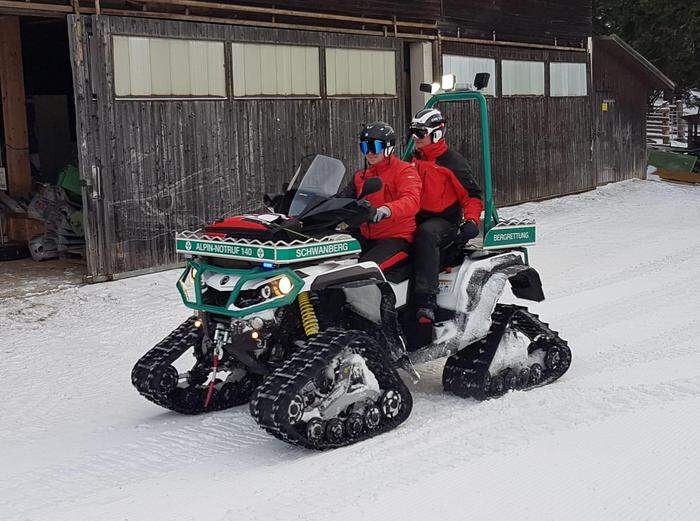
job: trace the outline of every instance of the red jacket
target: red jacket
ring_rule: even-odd
[[[420,206],[421,181],[414,165],[400,160],[394,156],[390,156],[379,163],[355,173],[354,182],[356,196],[360,194],[365,181],[370,178],[378,176],[382,179],[383,185],[382,189],[365,197],[375,208],[386,205],[391,211],[391,216],[375,224],[370,223],[362,224],[360,229],[363,236],[371,240],[389,238],[402,238],[412,243],[416,225],[415,216]]]
[[[442,140],[416,151],[415,163],[422,181],[423,189],[421,200],[420,221],[432,217],[441,217],[452,222],[459,221],[462,213],[465,220],[474,220],[478,225],[483,207],[481,199],[481,191],[474,180],[470,165],[460,154],[448,149],[446,142]]]

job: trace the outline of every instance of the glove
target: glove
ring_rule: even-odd
[[[391,217],[391,210],[386,206],[380,206],[376,211],[371,219],[371,223],[377,223],[386,218]]]
[[[479,234],[479,228],[477,223],[472,220],[468,220],[460,227],[458,236],[460,240],[465,243]]]

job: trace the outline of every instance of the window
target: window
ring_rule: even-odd
[[[319,47],[247,43],[233,43],[232,48],[234,96],[240,97],[251,96],[320,96]]]
[[[113,36],[115,93],[117,97],[156,97],[160,96],[205,97],[226,97],[223,42],[120,36]]]
[[[550,63],[550,96],[587,96],[587,84],[586,63]]]
[[[486,95],[490,95],[495,96],[496,91],[495,88],[496,83],[495,64],[495,59],[471,57],[454,55],[443,55],[443,74],[454,74],[456,77],[457,84],[472,84],[477,73],[484,72],[490,73],[490,78],[488,86],[482,92]]]
[[[325,50],[326,70],[326,87],[328,96],[349,95],[396,95],[396,55],[394,51],[359,49],[340,49],[330,48]]]
[[[544,83],[544,62],[504,60],[501,62],[502,76],[502,96],[517,95],[537,95],[542,96],[545,94]]]

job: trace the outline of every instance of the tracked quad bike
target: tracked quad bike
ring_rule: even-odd
[[[410,293],[410,268],[383,272],[374,262],[359,262],[360,244],[346,231],[369,219],[371,209],[361,197],[382,188],[380,180],[368,180],[359,200],[334,197],[346,173],[342,162],[319,154],[301,166],[284,194],[265,197],[270,213],[226,218],[195,232],[183,232],[176,236],[176,249],[187,257],[187,267],[176,282],[184,303],[197,312],[136,362],[131,382],[144,397],[168,409],[191,415],[248,403],[254,420],[267,431],[283,441],[318,450],[348,445],[396,428],[412,411],[412,396],[399,374],[400,368],[417,380],[415,365],[446,357],[442,383],[447,392],[480,400],[497,397],[512,389],[528,389],[554,382],[570,367],[571,351],[559,335],[524,307],[497,303],[508,283],[516,297],[538,301],[544,299],[538,273],[529,266],[525,245],[534,243],[534,224],[499,221],[491,199],[490,164],[485,170],[485,231],[482,244],[445,247],[436,321],[432,330],[416,324]],[[175,367],[191,351],[196,362],[189,371],[181,372]],[[479,92],[460,93],[460,99],[479,99],[485,115],[485,101]],[[451,93],[435,95],[428,104],[450,99]],[[484,153],[489,160],[487,132]]]

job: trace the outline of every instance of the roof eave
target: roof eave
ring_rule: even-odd
[[[672,91],[676,89],[676,84],[641,54],[621,38],[614,34],[607,36],[600,36],[596,38],[613,43],[626,53],[631,56],[646,73],[653,79],[652,83],[659,89]]]

